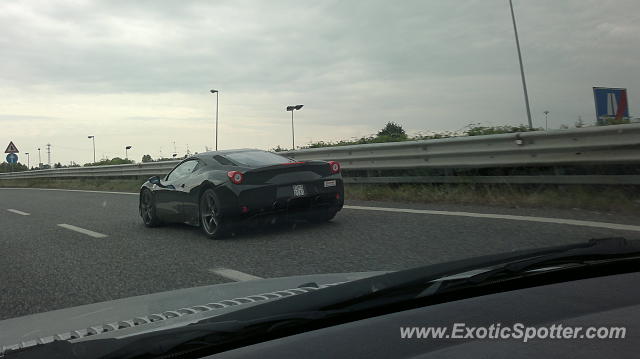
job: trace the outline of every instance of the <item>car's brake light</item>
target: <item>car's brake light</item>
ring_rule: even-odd
[[[232,182],[235,184],[240,184],[243,182],[244,178],[244,176],[242,172],[236,171],[229,171],[227,174],[227,175],[231,181]]]
[[[332,174],[336,174],[339,173],[341,168],[339,163],[335,161],[329,161],[330,170]]]

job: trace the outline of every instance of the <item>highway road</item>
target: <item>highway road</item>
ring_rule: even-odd
[[[144,227],[138,215],[138,194],[78,191],[25,189],[0,189],[0,283],[2,290],[0,301],[0,319],[101,301],[174,289],[262,277],[273,277],[302,274],[401,269],[473,256],[529,248],[578,242],[594,238],[621,236],[631,239],[640,239],[640,222],[637,217],[573,210],[524,209],[443,205],[426,205],[349,201],[333,222],[319,225],[305,224],[248,230],[229,239],[215,241],[207,239],[198,229],[184,225],[172,225],[150,229]]]

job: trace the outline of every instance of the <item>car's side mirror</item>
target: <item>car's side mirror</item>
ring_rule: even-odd
[[[152,184],[157,185],[161,185],[161,181],[159,177],[157,176],[153,176],[148,179],[148,181]]]

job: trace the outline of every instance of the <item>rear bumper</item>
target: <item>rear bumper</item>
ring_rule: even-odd
[[[244,221],[259,220],[276,216],[281,216],[293,218],[309,216],[324,211],[338,211],[342,209],[344,203],[343,198],[341,193],[336,192],[334,193],[326,193],[309,196],[277,199],[270,204],[251,209],[246,213],[239,214],[235,219],[239,221]]]
[[[331,210],[338,211],[344,206],[344,188],[342,180],[339,176],[309,181],[297,181],[293,183],[256,185],[226,185],[218,188],[219,203],[223,204],[222,213],[224,217],[233,220],[243,220],[272,215],[286,215],[290,216],[309,213],[315,211]],[[304,192],[303,196],[296,196],[293,189],[293,185],[304,185]],[[330,186],[325,184],[330,181]]]

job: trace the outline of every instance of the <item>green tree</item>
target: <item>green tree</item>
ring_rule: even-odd
[[[377,138],[385,138],[401,140],[407,139],[407,135],[405,131],[402,126],[394,122],[388,122],[383,129],[380,130],[377,134]]]
[[[2,162],[1,164],[0,162],[0,173],[17,172],[19,172],[28,170],[28,167],[25,165],[20,163],[10,164],[6,162]]]
[[[142,158],[142,162],[144,163],[148,162],[152,162],[153,161],[152,157],[148,154],[145,154]]]

